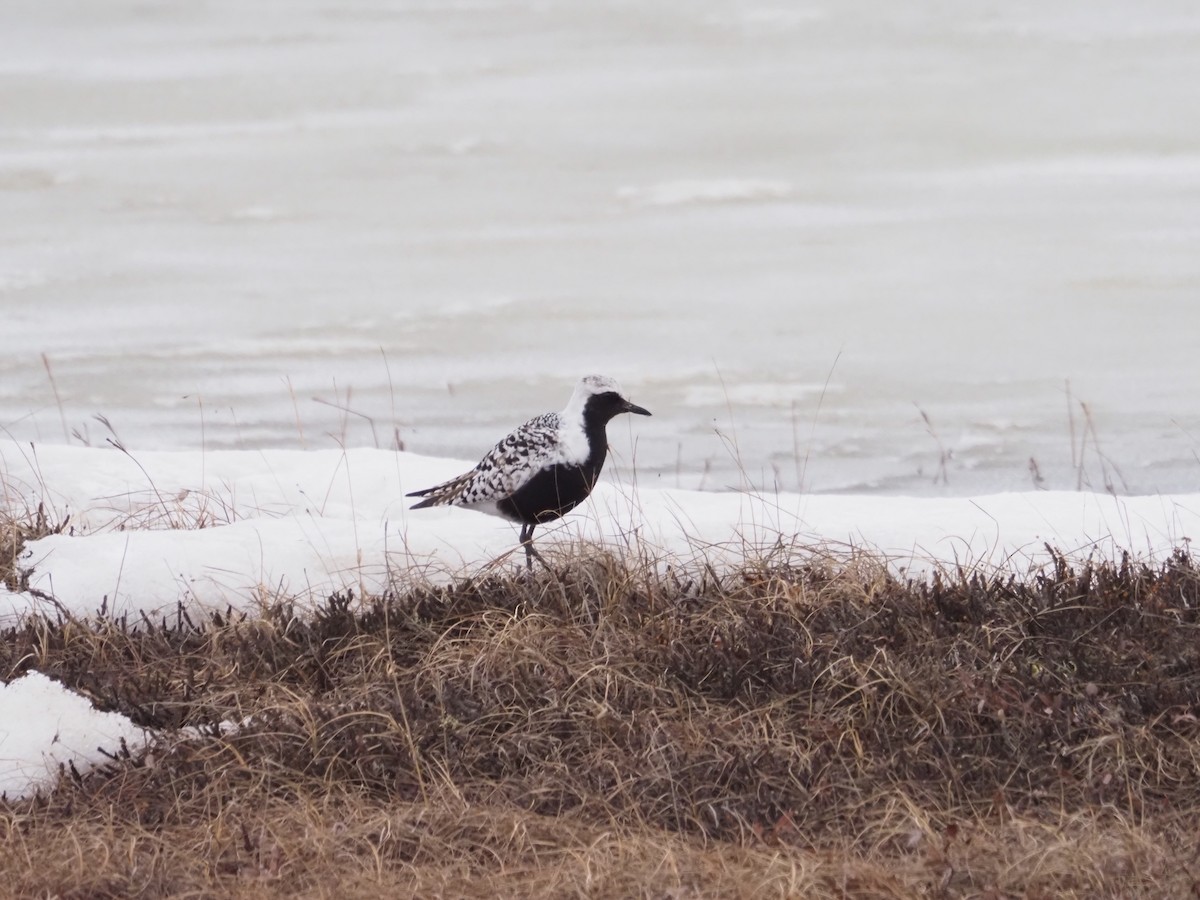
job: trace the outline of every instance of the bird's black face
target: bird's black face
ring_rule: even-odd
[[[614,391],[608,391],[590,396],[586,402],[585,417],[601,424],[605,424],[615,416],[624,413],[629,413],[647,416],[652,415],[649,411],[628,401],[618,393]]]

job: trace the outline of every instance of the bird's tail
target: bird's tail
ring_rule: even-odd
[[[472,473],[466,473],[449,481],[421,490],[406,494],[407,497],[421,497],[426,498],[410,507],[412,509],[419,509],[442,505],[452,505],[461,494],[469,481]]]

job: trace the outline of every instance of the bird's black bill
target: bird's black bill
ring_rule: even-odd
[[[626,402],[624,411],[629,413],[646,416],[651,416],[650,412],[642,407],[636,405],[628,402]]]

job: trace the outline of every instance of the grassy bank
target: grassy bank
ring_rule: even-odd
[[[749,567],[729,577],[672,578],[605,556],[583,556],[530,578],[500,576],[370,598],[330,597],[315,615],[278,604],[259,618],[228,614],[200,621],[182,612],[166,621],[27,621],[0,639],[0,678],[38,669],[164,735],[146,755],[121,758],[83,777],[70,773],[47,796],[0,804],[0,868],[15,895],[77,897],[467,896],[710,897],[1136,897],[1190,896],[1200,888],[1195,839],[1200,827],[1200,571],[1185,553],[1158,565],[1068,563],[1028,576],[955,575],[928,583],[902,583],[867,561],[788,568]]]

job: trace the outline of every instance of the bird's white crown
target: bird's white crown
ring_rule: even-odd
[[[614,392],[622,396],[624,394],[618,382],[611,377],[593,374],[583,377],[577,386],[576,392],[586,396],[610,392]]]

